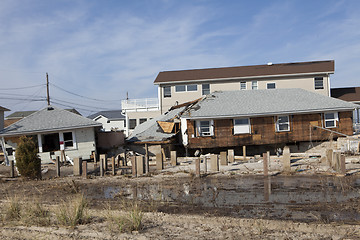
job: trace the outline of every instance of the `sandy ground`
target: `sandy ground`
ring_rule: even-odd
[[[103,217],[107,214],[106,206],[119,206],[121,199],[107,199],[94,197],[90,203],[89,215],[91,220],[87,224],[79,225],[74,228],[64,227],[54,223],[46,227],[24,225],[20,222],[11,223],[3,220],[0,223],[0,239],[360,239],[360,225],[356,223],[350,225],[339,222],[329,223],[321,220],[312,222],[298,222],[290,220],[262,219],[257,215],[250,219],[212,214],[203,211],[181,212],[171,213],[156,207],[144,209],[143,228],[139,231],[121,233],[113,228],[112,224]],[[168,163],[165,170],[150,177],[132,178],[128,176],[109,176],[102,178],[90,174],[88,179],[72,176],[72,166],[62,167],[62,176],[68,177],[55,178],[55,172],[54,165],[43,166],[44,173],[42,181],[26,181],[21,178],[9,179],[9,167],[0,166],[0,199],[1,215],[4,216],[9,198],[17,196],[25,203],[35,198],[40,199],[41,204],[51,209],[58,209],[63,201],[70,197],[82,192],[91,185],[95,189],[101,189],[103,185],[111,183],[116,184],[121,182],[125,184],[135,183],[144,184],[156,184],[171,179],[176,183],[176,178],[189,177],[195,170],[195,164],[188,159],[183,159],[177,167],[170,167]],[[319,158],[307,157],[309,158],[292,157],[292,174],[310,175],[314,174],[337,175],[334,171],[321,162]],[[212,176],[255,175],[262,175],[262,160],[252,160],[254,161],[233,163],[226,166],[220,166],[220,173],[211,173]],[[347,174],[358,175],[360,168],[359,157],[347,157]],[[275,175],[281,173],[281,159],[276,157],[272,156],[270,166],[270,174]],[[93,171],[97,167],[89,163],[88,171]],[[204,170],[204,162],[201,169]]]

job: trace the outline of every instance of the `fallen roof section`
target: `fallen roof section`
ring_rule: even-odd
[[[154,84],[170,83],[174,82],[189,81],[208,80],[219,79],[230,79],[237,78],[258,77],[273,76],[284,75],[309,74],[329,74],[334,73],[334,60],[328,60],[326,61],[318,61],[302,62],[288,63],[274,64],[258,65],[248,66],[228,67],[218,68],[196,69],[189,70],[167,71],[160,72],[156,78]]]
[[[354,104],[319,94],[300,89],[275,89],[271,90],[252,90],[215,92],[206,96],[203,100],[192,106],[183,116],[190,119],[221,118],[244,117],[273,115],[311,113],[314,112],[339,111],[351,111],[359,107],[359,105]]]
[[[102,124],[94,121],[82,116],[72,112],[52,106],[49,106],[32,114],[20,120],[4,129],[0,132],[0,136],[24,135],[45,132],[76,129],[80,128],[95,127],[101,127]]]

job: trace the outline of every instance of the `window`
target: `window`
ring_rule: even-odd
[[[185,92],[186,90],[186,85],[176,85],[175,87],[175,91],[178,92]]]
[[[187,91],[197,91],[197,85],[195,84],[191,84],[193,85],[187,85]]]
[[[107,123],[110,123],[110,120],[107,120]]]
[[[276,88],[276,84],[274,83],[267,83],[267,89],[275,89]]]
[[[164,92],[164,98],[171,97],[171,86],[168,86],[163,88]]]
[[[126,127],[126,120],[123,121],[124,127],[125,129]]]
[[[240,82],[240,90],[246,90],[246,82]]]
[[[213,134],[213,125],[212,127],[213,121],[211,120],[201,120],[196,122],[197,124],[197,128],[199,136],[212,136]]]
[[[323,77],[315,77],[314,81],[315,87],[315,89],[324,89],[323,81]]]
[[[74,147],[73,134],[72,132],[64,132],[63,135],[65,148],[70,148]]]
[[[290,130],[289,116],[279,116],[277,117],[276,126],[276,130],[277,132],[288,131]]]
[[[147,119],[145,118],[140,118],[139,121],[140,125],[141,124],[147,121]]]
[[[136,119],[129,119],[129,129],[134,129],[136,126]]]
[[[234,119],[234,134],[242,134],[249,133],[251,132],[250,125],[250,120],[247,118],[243,118],[241,119]]]
[[[210,84],[202,84],[202,95],[206,95],[210,94]]]
[[[252,81],[252,89],[254,90],[258,89],[258,82],[256,81]]]
[[[338,121],[338,116],[337,112],[332,112],[334,113],[325,113],[324,116],[325,124],[325,128],[333,128],[337,126],[336,122]]]

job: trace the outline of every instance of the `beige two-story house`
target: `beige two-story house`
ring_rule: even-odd
[[[318,61],[289,63],[259,65],[217,68],[170,71],[160,72],[154,82],[158,87],[158,97],[160,113],[164,113],[172,106],[196,99],[215,91],[229,91],[246,90],[269,89],[300,88],[327,96],[330,96],[330,74],[334,74],[334,60]]]

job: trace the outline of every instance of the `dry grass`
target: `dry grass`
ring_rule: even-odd
[[[5,206],[5,212],[4,221],[19,221],[21,218],[21,210],[22,210],[20,201],[18,197],[16,196],[12,197],[8,197],[7,202],[7,203]]]
[[[82,194],[80,194],[71,199],[60,204],[59,210],[56,213],[57,220],[59,225],[67,226],[71,227],[75,227],[76,225],[83,224],[87,223],[89,221],[89,217],[87,213],[88,208],[88,204],[86,200]]]

